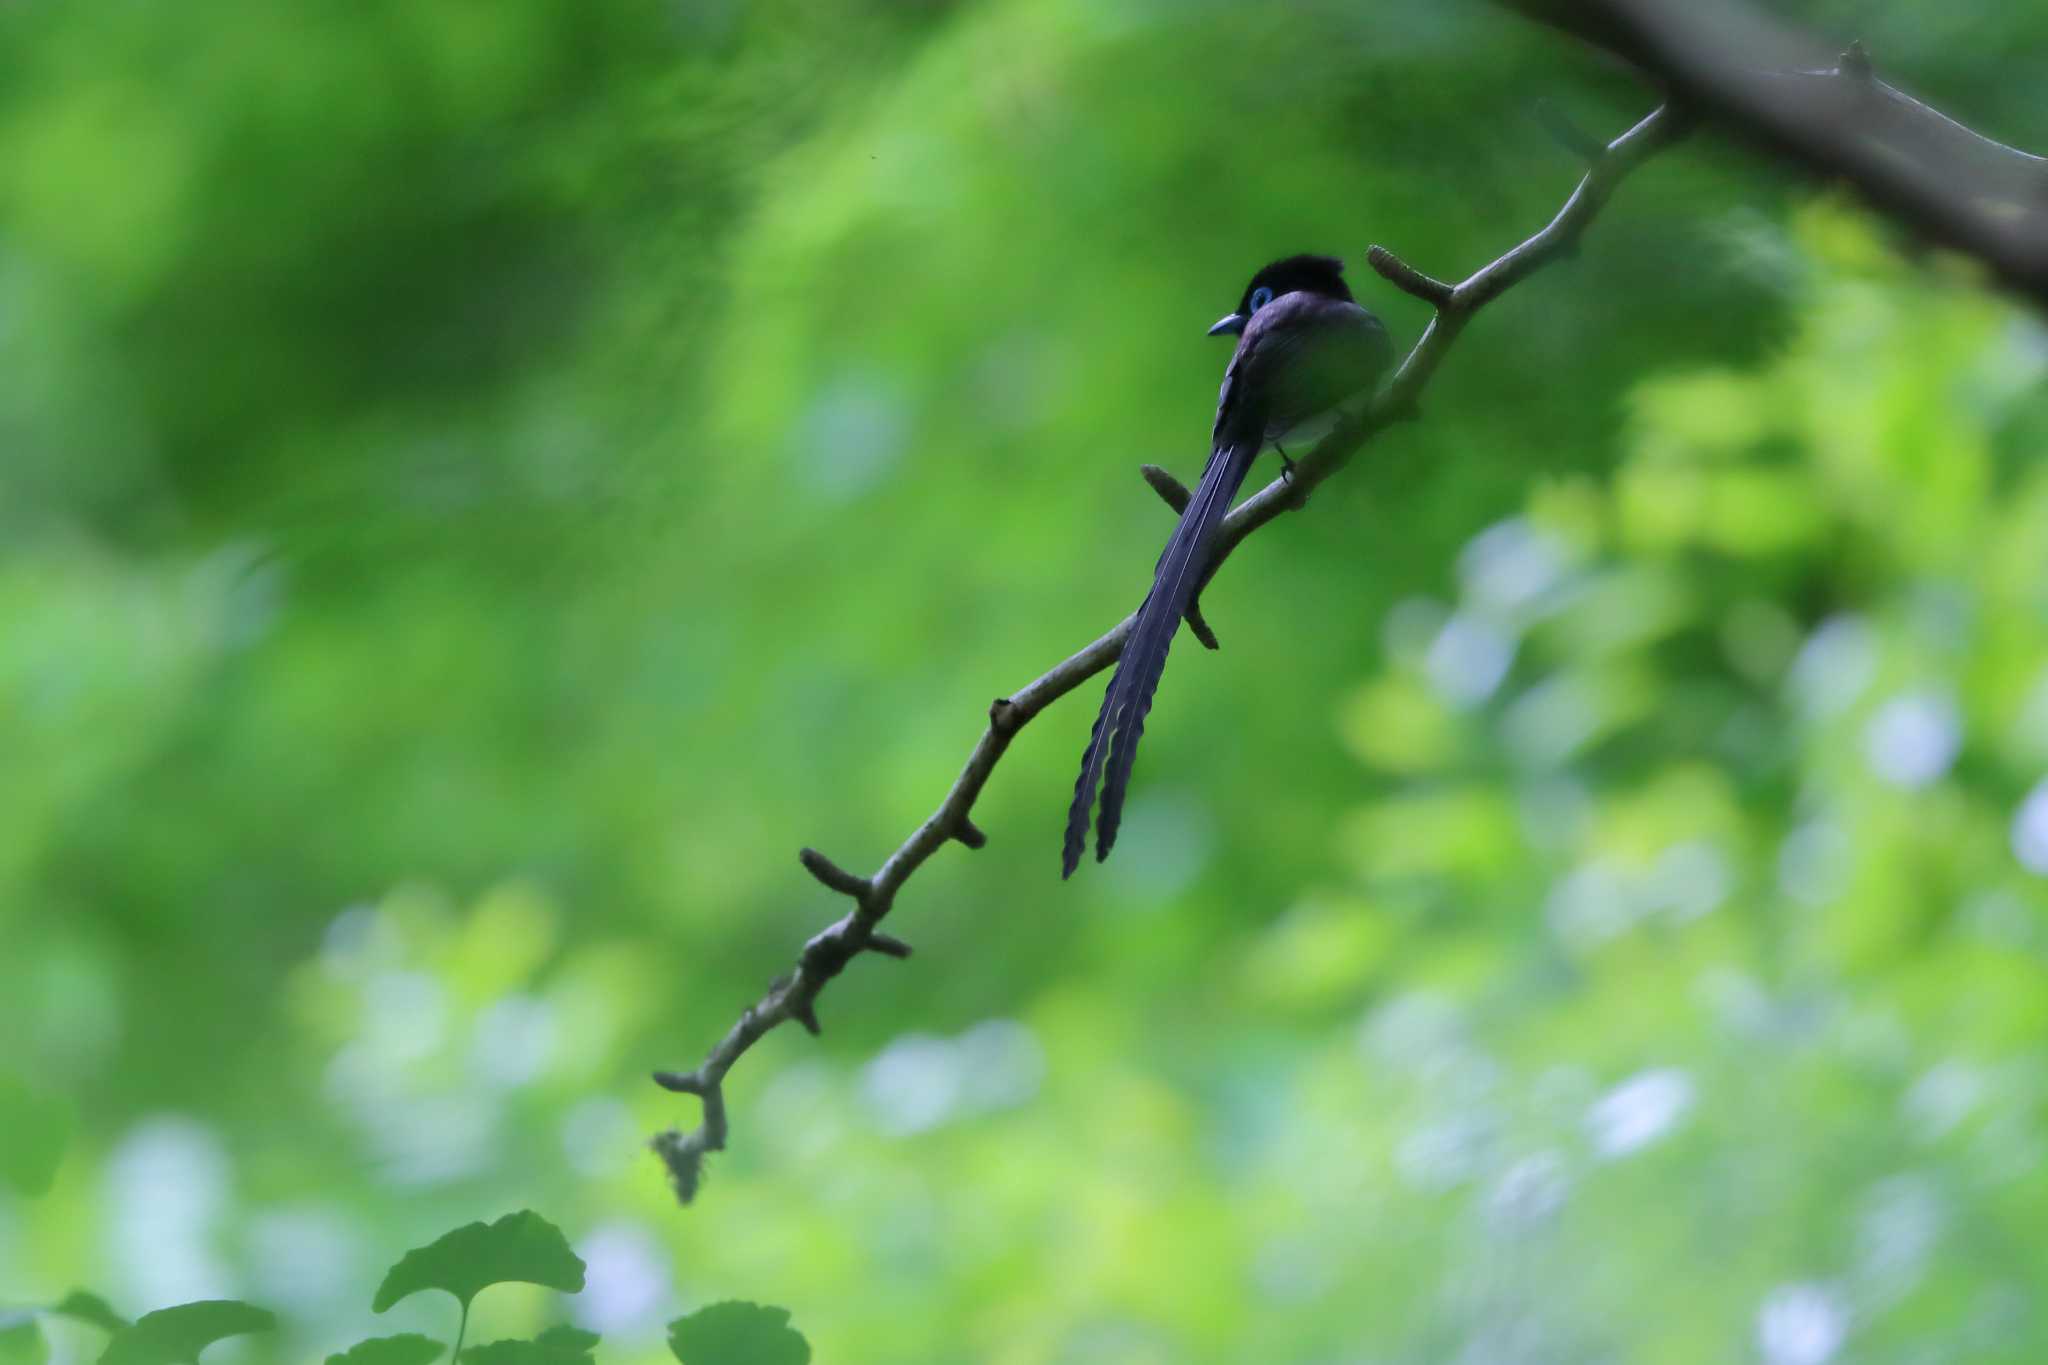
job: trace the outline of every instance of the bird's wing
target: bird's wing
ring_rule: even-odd
[[[1380,320],[1354,303],[1296,292],[1285,297],[1261,312],[1260,321],[1275,313],[1251,358],[1244,383],[1264,394],[1268,430],[1282,432],[1304,420],[1337,407],[1373,387],[1391,359],[1391,343]]]

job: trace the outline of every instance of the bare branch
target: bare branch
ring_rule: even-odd
[[[1375,246],[1368,252],[1368,261],[1374,270],[1399,288],[1439,309],[1449,306],[1455,287],[1418,271],[1384,248]]]
[[[838,866],[822,853],[807,847],[800,851],[800,861],[807,870],[826,887],[859,900],[868,896],[872,889],[868,880],[846,871]]]
[[[907,957],[909,946],[874,929],[890,911],[897,891],[937,849],[951,839],[977,848],[982,838],[968,814],[1014,735],[1045,708],[1118,659],[1134,618],[1129,617],[1022,688],[990,704],[989,724],[936,811],[867,879],[848,873],[816,850],[803,849],[801,863],[825,886],[854,900],[854,910],[806,943],[794,967],[746,1012],[693,1073],[656,1072],[655,1081],[668,1089],[702,1097],[703,1123],[688,1133],[668,1129],[650,1144],[668,1166],[679,1199],[689,1203],[701,1185],[703,1157],[724,1147],[729,1134],[721,1085],[728,1071],[764,1034],[791,1018],[817,1033],[815,1000],[826,984],[863,950]],[[1674,112],[1660,108],[1600,151],[1561,210],[1543,229],[1455,286],[1430,279],[1377,246],[1370,252],[1374,267],[1391,279],[1419,282],[1436,304],[1437,314],[1362,418],[1334,430],[1284,475],[1240,503],[1222,522],[1213,563],[1220,565],[1248,535],[1277,516],[1304,504],[1310,492],[1344,465],[1370,437],[1416,412],[1416,399],[1454,340],[1475,312],[1503,291],[1572,248],[1619,181],[1680,130]],[[1171,506],[1185,507],[1186,489],[1169,475],[1147,467],[1147,480]]]
[[[1196,595],[1192,597],[1183,615],[1191,632],[1202,646],[1211,651],[1220,651],[1220,641],[1202,613],[1198,588]],[[1205,575],[1204,586],[1208,580]]]
[[[1141,472],[1148,484],[1176,514],[1183,513],[1192,496],[1190,490],[1172,474],[1160,466],[1152,464],[1141,465]]]
[[[1765,148],[1814,174],[1854,185],[1876,208],[1916,233],[1981,261],[2005,286],[2048,306],[2048,160],[1984,136],[1876,76],[1870,56],[1858,43],[1831,60],[1818,40],[1777,23],[1740,0],[1499,0],[1508,7],[1583,38],[1646,72],[1687,107],[1711,114]]]
[[[912,950],[909,944],[892,936],[877,932],[871,935],[869,946],[873,951],[901,959],[911,957]]]

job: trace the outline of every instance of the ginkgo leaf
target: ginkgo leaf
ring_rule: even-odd
[[[427,1365],[441,1355],[446,1348],[443,1343],[420,1334],[402,1334],[363,1340],[344,1352],[329,1355],[324,1365]]]
[[[0,1071],[0,1181],[24,1196],[35,1197],[44,1194],[51,1185],[74,1124],[73,1110],[65,1097],[33,1087],[10,1072]]]
[[[277,1320],[270,1312],[236,1300],[210,1300],[190,1303],[148,1313],[114,1335],[99,1360],[99,1365],[193,1365],[206,1346],[227,1337],[275,1329]]]
[[[539,1333],[535,1341],[551,1350],[567,1356],[589,1357],[601,1340],[599,1334],[562,1323]]]
[[[48,1311],[97,1326],[110,1333],[118,1333],[130,1325],[128,1320],[113,1310],[104,1299],[87,1291],[74,1289]]]
[[[515,1339],[501,1340],[465,1350],[462,1354],[463,1365],[590,1365],[592,1350],[600,1339],[597,1334],[566,1326],[549,1329],[533,1340]]]
[[[463,1350],[462,1365],[560,1365],[564,1358],[552,1352],[537,1341],[526,1339],[504,1339]]]
[[[455,1297],[465,1310],[476,1294],[493,1283],[524,1282],[576,1293],[584,1287],[585,1263],[575,1255],[560,1230],[531,1210],[510,1214],[488,1225],[478,1222],[455,1229],[429,1245],[409,1251],[388,1271],[373,1300],[373,1310],[381,1313],[412,1294],[429,1289],[441,1289]]]
[[[670,1322],[669,1346],[682,1365],[808,1365],[811,1353],[806,1339],[789,1325],[789,1310],[743,1301],[724,1301]]]

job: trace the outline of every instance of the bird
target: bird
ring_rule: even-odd
[[[1274,261],[1255,272],[1234,309],[1207,331],[1238,338],[1219,393],[1207,464],[1155,566],[1152,587],[1138,608],[1082,758],[1065,832],[1061,877],[1072,877],[1086,848],[1098,782],[1102,789],[1095,858],[1105,860],[1115,843],[1139,740],[1174,636],[1212,561],[1215,532],[1258,454],[1269,444],[1278,448],[1289,476],[1293,466],[1280,442],[1309,443],[1320,438],[1354,407],[1370,399],[1393,357],[1392,343],[1382,322],[1353,299],[1337,257],[1302,253]]]

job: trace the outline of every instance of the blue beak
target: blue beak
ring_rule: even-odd
[[[1233,313],[1221,319],[1208,329],[1207,335],[1214,336],[1222,334],[1241,335],[1247,324],[1247,318],[1240,313]]]

